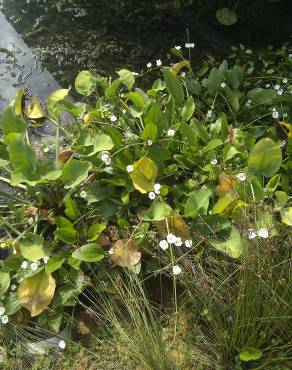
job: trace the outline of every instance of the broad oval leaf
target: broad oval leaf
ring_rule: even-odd
[[[223,231],[220,239],[216,239],[210,238],[209,241],[212,246],[218,250],[227,254],[231,257],[234,258],[238,258],[240,257],[242,253],[243,243],[239,232],[235,227],[231,227],[228,231],[223,230]]]
[[[121,239],[116,242],[113,247],[113,252],[111,255],[112,261],[117,265],[123,267],[130,267],[135,265],[140,261],[141,257],[141,253],[138,246],[133,240],[129,239]]]
[[[116,73],[119,75],[119,79],[130,91],[135,81],[135,79],[134,75],[131,71],[124,69],[121,70]]]
[[[66,162],[63,168],[62,173],[62,177],[64,181],[65,179],[65,187],[66,189],[71,188],[78,185],[88,177],[88,171],[91,169],[92,165],[90,162],[77,160],[73,159],[67,162]]]
[[[54,279],[51,274],[44,271],[34,275],[34,276],[24,279],[20,284],[18,291],[18,298],[21,304],[25,308],[30,311],[32,317],[39,315],[42,312],[48,307],[52,300],[54,295],[56,284]]]
[[[252,149],[248,161],[248,169],[258,175],[266,176],[267,177],[271,177],[277,173],[281,166],[282,162],[282,153],[280,147],[272,139],[268,138],[264,138],[256,143]]]
[[[133,166],[134,167],[134,171],[130,174],[130,176],[133,182],[134,187],[141,193],[145,193],[149,192],[153,190],[153,180],[157,177],[158,171],[158,169],[156,165],[150,158],[144,157],[135,162]]]
[[[84,96],[88,96],[92,93],[93,93],[96,87],[96,78],[92,72],[90,71],[85,70],[80,72],[77,76],[75,80],[75,88],[78,93]]]
[[[73,252],[72,257],[78,260],[79,260],[86,262],[97,262],[103,259],[104,257],[104,252],[103,248],[99,245],[95,243],[90,243],[85,245]]]
[[[0,298],[6,292],[10,285],[10,276],[9,272],[4,271],[0,271]]]
[[[255,348],[250,347],[246,347],[241,350],[239,356],[240,360],[245,362],[257,360],[257,359],[261,358],[263,354],[262,351]]]
[[[166,235],[169,233],[171,233],[179,237],[184,241],[188,239],[190,239],[190,230],[188,226],[181,215],[177,212],[176,211],[172,211],[171,213],[165,220],[158,222],[157,227],[160,233]]]
[[[57,102],[65,98],[68,94],[70,90],[70,88],[66,89],[59,89],[50,94],[47,99],[47,109],[49,113],[53,116],[59,117],[60,113],[59,111],[55,112],[54,110],[54,106],[56,103]]]
[[[25,120],[18,116],[15,112],[13,108],[14,107],[7,107],[2,114],[1,124],[3,131],[6,135],[10,133],[25,133],[26,131],[26,124]]]
[[[22,240],[20,244],[20,248],[22,256],[28,260],[34,262],[38,261],[42,258],[47,257],[49,256],[50,250],[49,246],[45,243],[43,238],[40,236],[30,232],[26,234],[26,236]]]
[[[216,18],[219,23],[225,26],[230,26],[236,23],[238,19],[237,13],[233,10],[227,7],[223,8],[221,8],[216,11]]]
[[[292,207],[286,207],[288,208],[283,208],[281,211],[281,218],[282,222],[286,224],[287,225],[292,226]]]
[[[171,207],[167,204],[163,202],[155,202],[149,209],[149,210],[142,214],[140,217],[143,221],[160,221],[164,220],[170,215],[172,211]]]

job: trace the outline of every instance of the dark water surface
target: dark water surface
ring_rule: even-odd
[[[251,47],[261,47],[271,43],[276,45],[284,41],[291,41],[292,13],[292,0],[285,0],[278,2],[274,0],[240,0],[236,2],[220,0],[193,1],[192,6],[178,10],[166,4],[175,3],[167,0],[162,1],[152,0],[121,1],[117,0],[0,0],[0,8],[38,58],[63,86],[71,85],[75,75],[82,69],[95,68],[99,73],[110,74],[121,67],[136,70],[145,69],[146,63],[159,58],[166,63],[169,49],[175,45],[183,45],[186,41],[186,29],[189,29],[191,42],[195,42],[194,61],[207,54],[216,55],[225,55],[232,44],[244,43]],[[236,25],[229,27],[220,26],[214,15],[217,8],[234,4],[239,17]]]

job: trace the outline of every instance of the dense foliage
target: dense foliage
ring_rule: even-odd
[[[291,183],[292,171],[291,77],[292,55],[287,46],[277,50],[270,49],[257,57],[241,44],[224,62],[207,61],[199,70],[193,70],[179,47],[172,49],[173,54],[182,60],[171,66],[149,68],[150,75],[160,73],[149,90],[140,89],[136,81],[140,76],[122,68],[112,80],[102,77],[92,70],[80,72],[75,81],[75,89],[80,95],[80,101],[74,102],[69,98],[70,88],[57,90],[50,95],[44,108],[34,97],[28,98],[21,89],[11,105],[3,113],[1,122],[0,163],[2,170],[1,181],[8,183],[15,192],[0,191],[6,202],[0,220],[5,233],[0,246],[12,254],[1,262],[1,319],[3,323],[38,325],[59,333],[63,318],[76,306],[84,304],[83,299],[97,282],[105,282],[103,289],[110,293],[113,289],[110,279],[123,273],[123,267],[138,275],[162,273],[173,277],[174,286],[188,286],[191,297],[198,288],[190,276],[198,263],[233,265],[235,270],[249,263],[252,249],[257,257],[266,256],[267,248],[279,240],[279,256],[292,225]],[[55,140],[44,139],[39,145],[32,140],[33,127],[46,119],[56,127]],[[241,361],[256,360],[262,356],[262,351],[236,344],[232,350],[241,350]],[[209,320],[211,313],[206,306],[203,313]]]

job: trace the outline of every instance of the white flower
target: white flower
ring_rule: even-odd
[[[186,75],[187,74],[183,71],[182,73],[181,71],[181,77],[185,77]]]
[[[152,200],[154,200],[156,196],[154,192],[152,191],[148,193],[148,197]]]
[[[43,150],[44,154],[45,153],[49,152],[49,147],[45,147]]]
[[[221,88],[225,88],[226,87],[226,83],[224,82],[221,83]]]
[[[292,54],[290,54],[287,56],[291,59],[292,58]]]
[[[279,113],[277,111],[273,111],[272,113],[272,117],[275,119],[278,119],[279,117]]]
[[[49,257],[44,257],[43,260],[44,264],[47,264],[49,260]]]
[[[103,155],[102,153],[101,159],[104,163],[105,162],[109,159],[109,153],[104,153]]]
[[[268,84],[265,85],[266,88],[269,88],[271,86],[269,82]]]
[[[167,240],[163,239],[165,240],[161,240],[159,243],[159,247],[163,250],[165,250],[169,248],[169,244],[168,244]]]
[[[148,62],[146,66],[148,67],[146,68],[151,68],[152,67],[152,63],[150,62],[149,63]]]
[[[194,43],[186,43],[185,46],[187,48],[194,48],[195,44],[194,46]]]
[[[279,89],[277,92],[278,95],[282,95],[283,93],[283,89]]]
[[[256,238],[256,234],[254,230],[252,229],[248,229],[247,232],[248,239],[252,239]]]
[[[177,275],[181,273],[182,271],[182,270],[178,265],[174,265],[172,270],[174,275]]]
[[[2,317],[1,315],[1,321],[3,324],[7,324],[8,322],[8,316],[7,315],[3,315]]]
[[[160,193],[161,185],[158,183],[157,182],[154,186],[154,191],[157,195],[158,194]]]
[[[176,239],[176,236],[173,234],[171,233],[167,235],[167,242],[171,244],[174,243],[175,243]]]
[[[159,58],[157,61],[156,59],[156,64],[158,67],[162,65],[162,62]]]
[[[153,144],[152,140],[148,140],[147,143],[148,146],[151,146]]]
[[[60,340],[58,344],[59,348],[64,349],[65,349],[66,345],[65,341],[64,340]]]
[[[289,79],[285,78],[281,81],[285,84],[289,81],[287,80]]]
[[[175,46],[176,51],[177,50],[180,50],[181,48],[181,46],[177,45],[179,46]]]
[[[133,135],[133,133],[129,130],[128,129],[124,131],[124,136],[127,138],[131,138]]]
[[[274,87],[275,90],[279,90],[280,89],[280,85],[278,84],[277,83]]]
[[[117,121],[117,117],[115,115],[111,115],[110,120],[112,122],[113,122]]]
[[[13,292],[16,288],[16,285],[14,284],[13,285],[12,284],[10,288]]]
[[[32,265],[30,266],[33,271],[36,271],[38,267],[38,264],[34,262],[35,263],[30,264]]]
[[[182,241],[180,237],[177,237],[174,243],[175,245],[179,247],[180,246],[182,245]]]
[[[2,316],[5,312],[5,307],[0,307],[0,316]]]
[[[193,243],[193,241],[191,240],[185,240],[185,245],[187,248],[191,248]]]
[[[211,111],[213,110],[208,110],[206,116],[207,118],[211,118],[213,112]]]
[[[246,174],[244,173],[238,173],[240,174],[236,175],[237,179],[243,182],[244,181],[246,180]]]
[[[84,191],[81,191],[79,195],[80,195],[81,198],[85,198],[87,195],[88,194]]]
[[[109,166],[111,162],[111,158],[109,158],[104,161],[105,165]]]
[[[216,165],[218,162],[219,161],[215,158],[210,161],[210,162],[212,165]]]
[[[171,129],[170,128],[167,132],[167,136],[172,137],[175,135],[175,130]]]
[[[133,169],[134,171],[133,165],[128,165],[126,168],[127,172],[129,173],[133,172]]]
[[[110,248],[108,252],[110,253],[108,254],[114,254],[114,248]]]
[[[263,238],[267,238],[269,237],[268,230],[265,228],[260,228],[257,233],[258,236]]]
[[[136,72],[132,72],[132,73],[134,76],[138,76],[140,74]]]
[[[27,261],[23,261],[21,265],[22,268],[25,269],[28,267],[28,262]]]

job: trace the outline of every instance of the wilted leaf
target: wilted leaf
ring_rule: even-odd
[[[45,117],[45,114],[42,108],[40,103],[34,98],[30,98],[30,102],[29,106],[25,109],[25,113],[29,119],[39,119]]]
[[[18,293],[18,297],[21,304],[27,309],[31,312],[31,316],[33,317],[38,315],[46,309],[51,302],[53,298],[55,290],[56,284],[54,279],[51,274],[43,271],[33,276],[25,279],[20,283]]]
[[[129,239],[121,239],[116,242],[113,247],[113,253],[111,256],[113,262],[117,265],[123,267],[130,267],[135,265],[140,261],[141,257],[141,253],[138,246],[133,240]]]
[[[70,149],[63,149],[65,150],[61,150],[59,154],[59,160],[63,162],[67,162],[71,157],[74,153],[74,150]]]
[[[188,226],[181,215],[177,212],[176,211],[172,211],[172,213],[166,218],[168,219],[158,222],[157,227],[160,233],[162,234],[166,234],[171,233],[179,237],[184,241],[185,240],[190,239],[190,231]]]
[[[222,172],[219,176],[219,184],[216,188],[216,191],[218,195],[222,195],[226,193],[234,194],[234,189],[236,182],[236,177],[227,175],[225,172]]]

